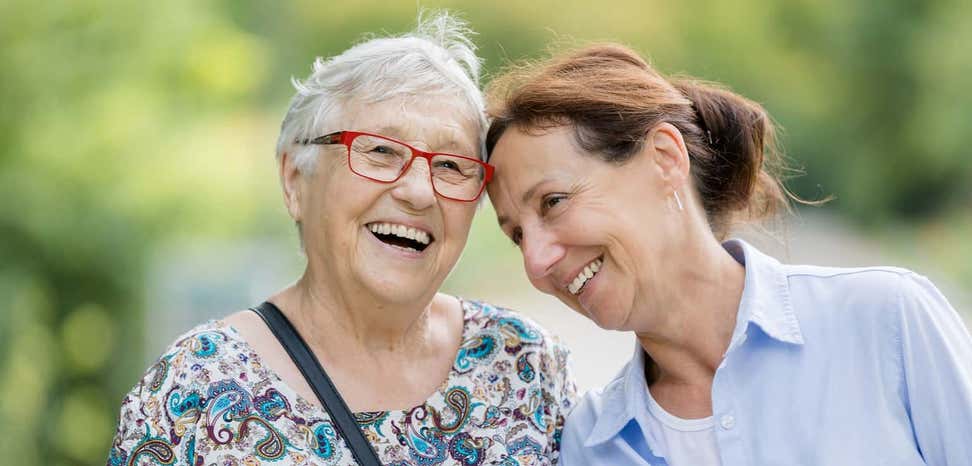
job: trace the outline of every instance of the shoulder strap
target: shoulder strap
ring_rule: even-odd
[[[278,308],[270,302],[265,302],[251,309],[262,318],[295,363],[336,425],[338,433],[343,436],[358,464],[362,466],[380,466],[381,464],[371,445],[364,436],[348,407],[324,369],[293,326]]]

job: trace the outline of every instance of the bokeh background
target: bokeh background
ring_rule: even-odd
[[[741,233],[788,261],[837,265],[898,264],[929,275],[967,317],[972,272],[972,91],[967,87],[972,70],[972,3],[964,0],[793,0],[568,2],[563,0],[425,1],[165,1],[0,1],[0,448],[6,465],[103,465],[121,398],[169,341],[198,322],[249,306],[296,278],[302,267],[295,234],[280,200],[273,155],[276,133],[292,90],[288,79],[307,75],[313,58],[338,53],[370,32],[400,33],[412,28],[418,8],[450,8],[471,22],[489,74],[512,60],[543,55],[548,43],[580,44],[593,40],[617,40],[635,47],[666,73],[684,73],[722,82],[765,105],[785,130],[782,140],[794,164],[806,172],[788,185],[805,198],[836,197],[835,201]],[[604,384],[630,354],[631,342],[623,335],[604,332],[528,287],[516,249],[500,234],[488,205],[479,214],[465,254],[446,286],[447,291],[516,307],[562,335],[573,348],[582,388]]]

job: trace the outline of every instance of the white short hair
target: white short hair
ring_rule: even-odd
[[[282,124],[276,150],[278,161],[284,153],[290,154],[301,173],[311,173],[316,165],[317,148],[301,146],[294,141],[316,138],[326,131],[354,128],[332,128],[347,102],[372,103],[404,95],[432,95],[453,94],[467,102],[469,120],[477,123],[477,147],[480,157],[485,157],[483,142],[486,125],[483,97],[478,85],[481,63],[470,37],[473,33],[463,21],[445,12],[437,12],[430,15],[419,14],[417,27],[413,32],[391,37],[372,37],[329,59],[316,58],[310,76],[302,81],[292,79],[296,91]]]

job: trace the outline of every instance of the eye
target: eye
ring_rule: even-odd
[[[373,152],[384,154],[395,154],[396,151],[392,148],[387,146],[382,146],[380,145],[373,148],[372,151]]]
[[[517,227],[512,230],[510,237],[513,243],[518,247],[520,246],[520,243],[522,239],[522,230],[518,227]]]
[[[541,204],[540,208],[541,214],[544,214],[551,209],[561,203],[561,201],[565,200],[566,196],[562,194],[552,194],[542,197]]]
[[[436,161],[436,168],[443,168],[448,170],[457,172],[461,172],[459,166],[453,161]]]

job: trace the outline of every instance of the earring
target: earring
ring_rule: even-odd
[[[684,211],[684,209],[681,201],[677,192],[678,191],[673,191],[674,198],[676,202],[679,212]]]

